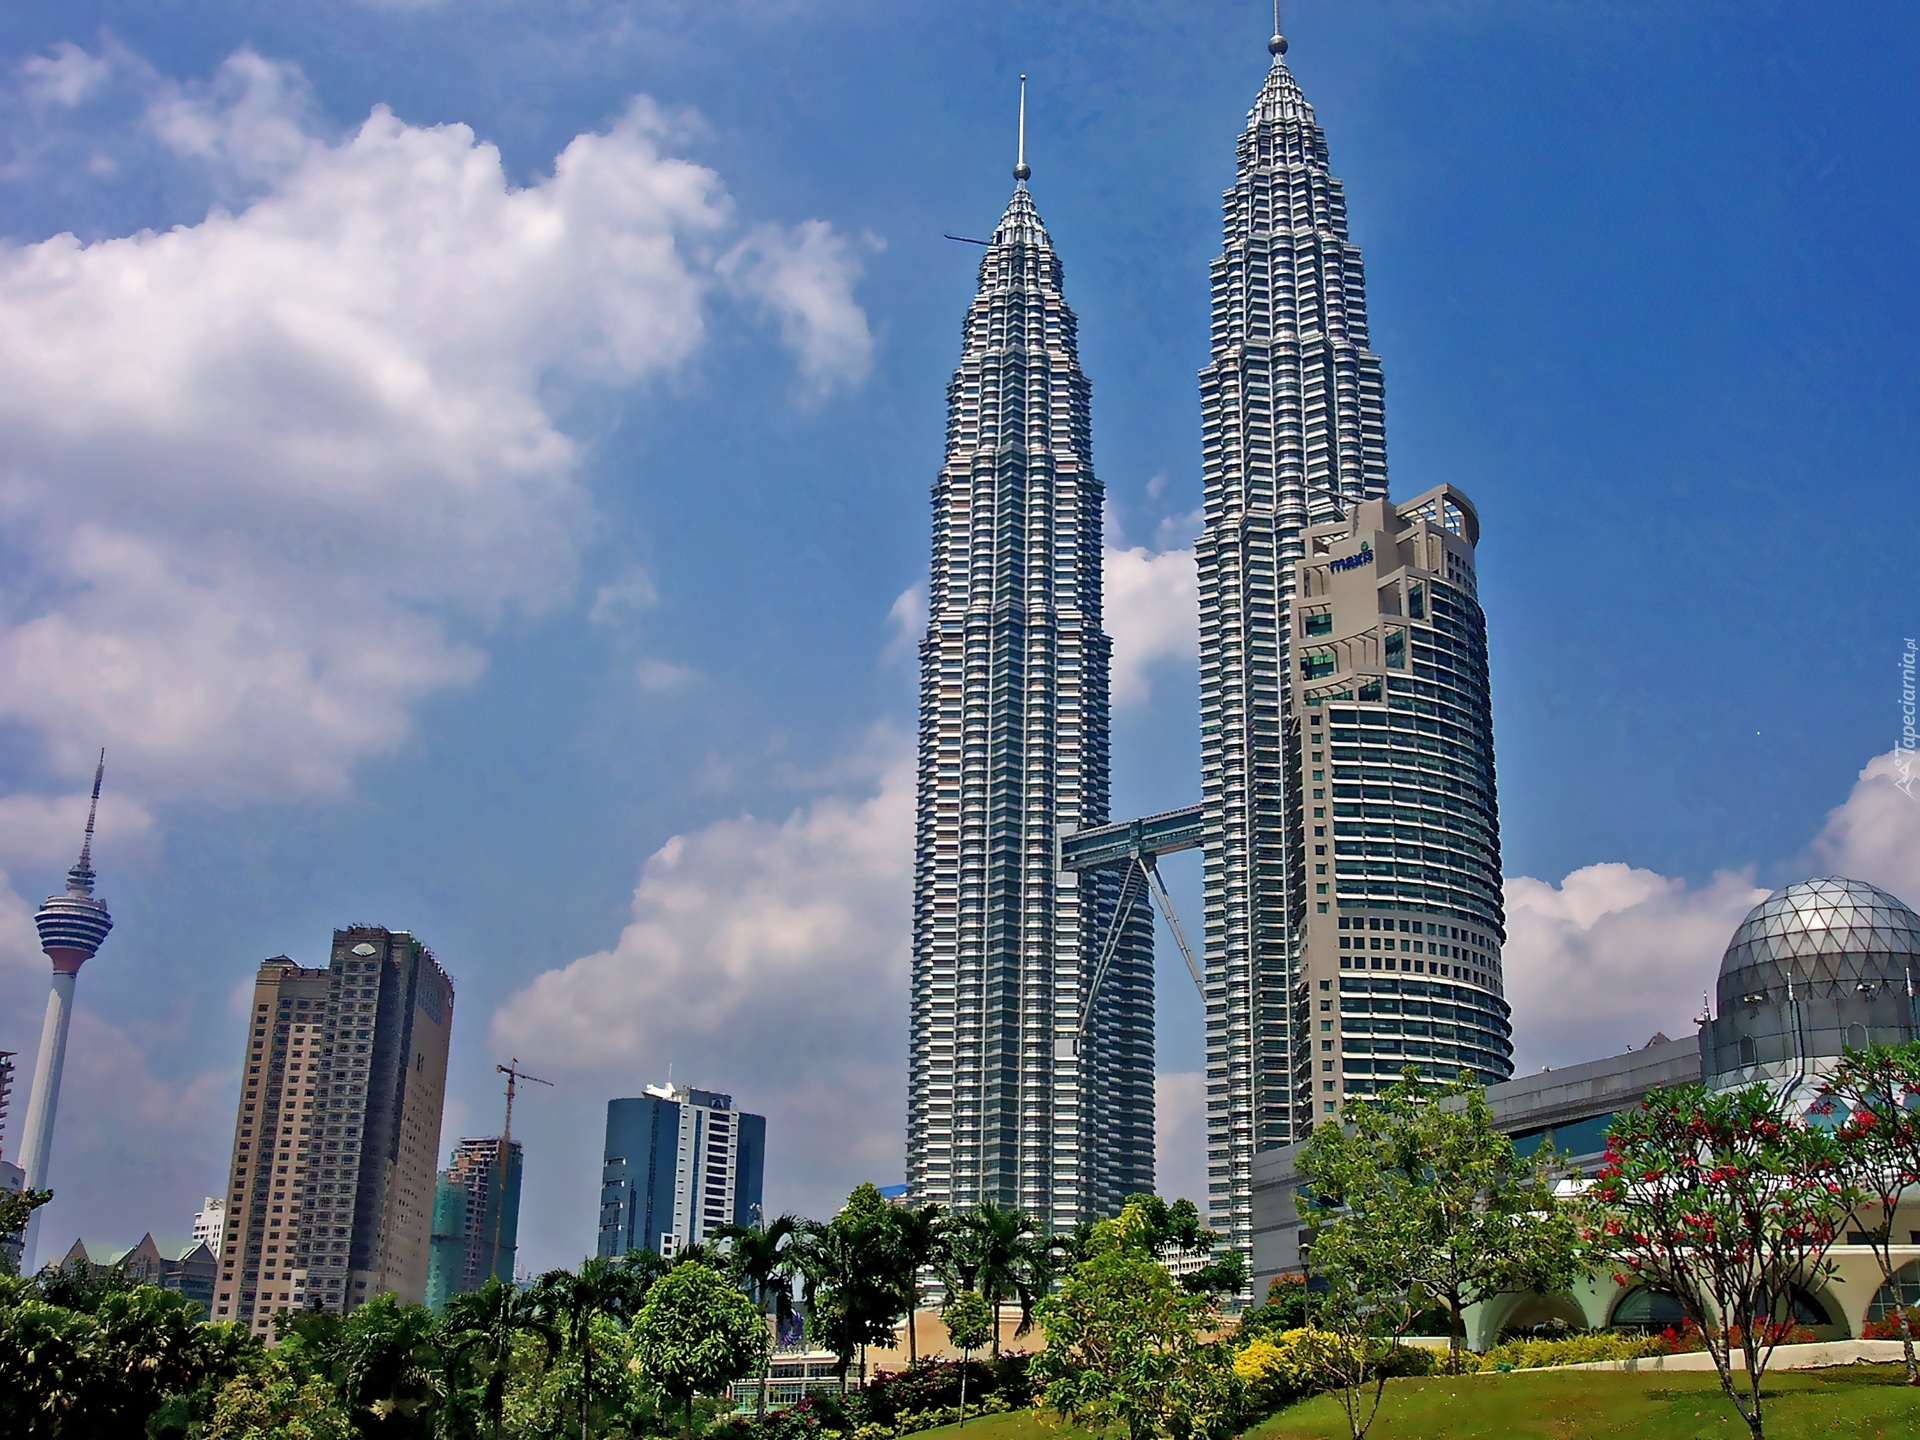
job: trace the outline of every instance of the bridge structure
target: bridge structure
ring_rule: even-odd
[[[1201,847],[1206,836],[1202,805],[1195,804],[1130,820],[1089,827],[1064,835],[1059,842],[1059,867],[1078,874],[1109,869],[1124,871],[1119,897],[1101,939],[1096,966],[1083,1000],[1074,1038],[1056,1043],[1077,1053],[1104,978],[1134,908],[1150,892],[1164,914],[1204,1006],[1205,990],[1202,976],[1158,869],[1158,856]]]

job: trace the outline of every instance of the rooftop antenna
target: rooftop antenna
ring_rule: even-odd
[[[1024,158],[1025,108],[1025,95],[1027,76],[1022,73],[1020,80],[1017,162],[1013,172],[1014,178],[1023,186],[1032,173]]]
[[[1281,31],[1279,0],[1273,0],[1273,30],[1268,43],[1269,53],[1277,59],[1288,52],[1288,43]]]
[[[83,839],[83,843],[77,863],[70,875],[70,891],[74,880],[91,881],[90,848],[95,829],[98,802],[102,786],[105,750],[103,746],[100,752]],[[91,883],[85,883],[85,893],[91,893]]]

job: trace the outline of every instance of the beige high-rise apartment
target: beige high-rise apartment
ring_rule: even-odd
[[[453,1004],[453,984],[418,938],[373,925],[335,930],[327,968],[303,968],[283,955],[261,962],[252,1001],[226,1203],[226,1229],[212,1319],[238,1321],[269,1335],[274,1314],[287,1308],[343,1312],[387,1290],[410,1304],[424,1300],[438,1147]]]

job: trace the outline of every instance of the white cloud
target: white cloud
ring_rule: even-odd
[[[857,386],[870,372],[874,347],[866,315],[850,296],[863,271],[859,247],[821,220],[808,220],[792,228],[764,225],[720,261],[720,268],[746,294],[759,299],[778,320],[783,340],[798,356],[803,395],[816,403],[841,386]],[[862,238],[865,248],[879,249],[882,242],[870,235]]]
[[[1754,885],[1750,875],[1722,873],[1703,889],[1622,863],[1584,866],[1556,884],[1517,876],[1506,880],[1508,939],[1504,954],[1507,998],[1512,1006],[1518,1074],[1573,1063],[1641,1046],[1657,1030],[1676,1038],[1693,1032],[1702,991],[1711,991],[1721,955],[1737,924],[1769,891]]]
[[[62,871],[73,862],[81,843],[89,802],[89,792],[81,791],[62,796],[22,794],[0,796],[0,865],[29,864],[37,871]],[[148,835],[154,822],[150,811],[129,797],[116,795],[105,801],[98,821],[96,846],[111,845],[117,853],[124,853],[131,843]]]
[[[1121,707],[1143,704],[1151,698],[1153,672],[1165,662],[1179,662],[1191,671],[1198,663],[1198,595],[1194,553],[1190,548],[1152,553],[1144,547],[1105,550],[1105,622],[1113,642],[1112,702]]]
[[[862,1179],[891,1184],[902,1178],[913,760],[901,738],[881,735],[862,768],[882,767],[877,787],[857,799],[822,797],[781,821],[742,815],[671,839],[645,862],[629,920],[614,947],[543,974],[500,1007],[491,1022],[495,1044],[559,1083],[541,1131],[530,1139],[528,1216],[554,1216],[557,1228],[529,1235],[538,1264],[571,1258],[592,1245],[592,1208],[579,1202],[596,1184],[606,1099],[666,1078],[731,1093],[740,1107],[769,1117],[768,1207],[824,1215]]]
[[[1166,1199],[1185,1198],[1195,1201],[1205,1218],[1208,1206],[1206,1159],[1206,1127],[1204,1083],[1201,1071],[1162,1072],[1156,1076],[1156,1191]]]
[[[889,609],[887,623],[890,635],[882,651],[882,662],[889,663],[914,653],[928,626],[928,602],[924,584],[916,583],[898,595]]]
[[[605,133],[578,135],[537,182],[510,187],[497,151],[462,125],[410,126],[382,108],[336,144],[313,134],[299,73],[243,50],[205,86],[175,86],[144,71],[149,122],[169,147],[251,184],[257,198],[194,225],[83,244],[70,235],[0,250],[0,512],[19,553],[0,601],[0,717],[40,736],[54,772],[80,775],[107,743],[130,790],[146,797],[277,798],[344,791],[356,761],[402,744],[418,700],[482,673],[486,629],[509,612],[538,612],[569,600],[590,506],[575,478],[578,451],[555,417],[556,395],[583,383],[626,385],[676,370],[701,346],[713,300],[741,283],[776,308],[806,384],[816,390],[857,380],[870,355],[851,249],[822,222],[756,232],[725,277],[714,259],[733,226],[732,203],[712,171],[660,153],[664,122],[644,99]],[[28,72],[53,97],[85,95],[93,70],[63,48]]]
[[[1911,906],[1920,907],[1920,800],[1913,796],[1909,780],[1914,768],[1911,758],[1897,751],[1877,757],[1861,770],[1847,800],[1831,812],[1811,847],[1812,868],[1826,874],[1841,875],[1875,884],[1895,894]]]
[[[110,54],[95,56],[71,41],[61,41],[50,47],[45,54],[29,56],[18,67],[23,87],[31,101],[70,109],[82,103],[109,82],[114,68]]]
[[[638,667],[637,676],[642,689],[649,693],[660,694],[672,693],[684,689],[698,677],[697,672],[689,667],[655,658],[642,661]]]

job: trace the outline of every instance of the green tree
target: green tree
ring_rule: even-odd
[[[732,1382],[762,1370],[770,1343],[764,1320],[750,1300],[713,1271],[701,1265],[680,1265],[654,1284],[635,1324],[636,1353],[643,1370],[666,1394],[683,1402],[686,1436],[691,1436],[693,1396],[719,1392]]]
[[[1000,1348],[1000,1304],[1017,1299],[1022,1314],[1015,1335],[1024,1335],[1031,1329],[1035,1302],[1050,1289],[1053,1279],[1053,1249],[1033,1216],[986,1200],[956,1219],[948,1250],[962,1289],[977,1289],[993,1308],[993,1347],[996,1355]]]
[[[966,1389],[972,1351],[987,1343],[992,1335],[994,1314],[987,1301],[975,1291],[960,1292],[950,1297],[943,1310],[943,1317],[951,1344],[962,1350],[961,1380],[959,1398],[959,1424],[963,1429],[966,1416]]]
[[[1556,1155],[1547,1145],[1522,1159],[1509,1138],[1494,1128],[1483,1088],[1464,1071],[1452,1083],[1428,1086],[1410,1065],[1400,1081],[1372,1099],[1349,1102],[1343,1123],[1316,1125],[1295,1163],[1306,1183],[1297,1200],[1301,1216],[1313,1230],[1307,1268],[1318,1274],[1343,1273],[1359,1295],[1400,1294],[1445,1308],[1449,1324],[1449,1370],[1458,1371],[1465,1344],[1464,1310],[1503,1292],[1563,1288],[1579,1274],[1578,1228],[1573,1213],[1554,1195]]]
[[[1881,1271],[1884,1284],[1891,1288],[1898,1265],[1892,1254],[1894,1210],[1907,1190],[1920,1180],[1920,1048],[1920,1040],[1895,1047],[1877,1045],[1845,1050],[1841,1062],[1822,1080],[1820,1112],[1834,1123],[1839,1165],[1848,1179],[1852,1202],[1848,1227],[1863,1233]],[[1895,1305],[1909,1385],[1920,1385],[1910,1314],[1904,1305]]]
[[[1206,1258],[1206,1263],[1177,1282],[1190,1292],[1221,1297],[1240,1294],[1247,1286],[1248,1275],[1245,1257],[1235,1248],[1219,1254],[1220,1234],[1202,1226],[1197,1206],[1191,1200],[1178,1199],[1170,1204],[1155,1195],[1141,1193],[1129,1196],[1126,1204],[1138,1207],[1147,1229],[1149,1247],[1164,1260],[1171,1249]]]
[[[507,1387],[521,1337],[529,1332],[534,1323],[531,1302],[516,1288],[491,1275],[480,1290],[449,1298],[442,1321],[446,1347],[464,1375],[471,1376],[480,1392],[480,1407],[496,1440],[501,1432]]]
[[[1037,1302],[1034,1314],[1046,1332],[1046,1345],[1030,1364],[1044,1401],[1067,1421],[1098,1432],[1115,1425],[1124,1427],[1130,1440],[1147,1440],[1163,1428],[1178,1440],[1195,1434],[1216,1435],[1229,1430],[1238,1408],[1235,1376],[1222,1348],[1200,1338],[1220,1322],[1214,1300],[1176,1285],[1152,1249],[1153,1223],[1137,1204],[1129,1204],[1118,1218],[1094,1225],[1083,1256],[1057,1292]]]
[[[803,1221],[790,1214],[782,1214],[765,1227],[729,1225],[718,1230],[718,1238],[727,1242],[731,1273],[753,1298],[765,1322],[770,1320],[775,1336],[791,1322],[795,1287],[801,1276],[801,1258],[804,1247]],[[762,1369],[755,1413],[764,1420],[772,1351],[770,1345]]]
[[[1764,1084],[1718,1093],[1693,1085],[1650,1093],[1639,1108],[1617,1116],[1608,1131],[1606,1158],[1592,1188],[1591,1236],[1600,1252],[1620,1268],[1619,1276],[1673,1294],[1700,1329],[1724,1391],[1758,1440],[1763,1440],[1761,1380],[1775,1346],[1792,1328],[1791,1290],[1820,1283],[1831,1272],[1826,1257],[1853,1198],[1832,1134],[1804,1126]],[[1745,1369],[1746,1395],[1736,1392],[1730,1351],[1737,1343]]]
[[[896,1267],[895,1282],[903,1293],[902,1298],[906,1312],[910,1367],[917,1362],[917,1336],[915,1320],[920,1298],[920,1275],[924,1269],[938,1269],[944,1257],[948,1222],[946,1210],[935,1202],[896,1208],[893,1217],[893,1255]]]
[[[211,1418],[204,1432],[205,1440],[353,1440],[356,1431],[331,1384],[317,1374],[303,1373],[275,1357],[258,1364],[226,1385],[214,1399]]]
[[[15,1192],[0,1193],[0,1240],[9,1239],[17,1240],[23,1233],[33,1211],[51,1200],[53,1191],[22,1190]],[[0,1247],[0,1276],[17,1275],[17,1259],[4,1247]]]
[[[330,1357],[339,1394],[357,1429],[381,1435],[431,1437],[455,1399],[448,1391],[440,1325],[425,1305],[402,1305],[392,1293],[383,1293],[347,1313],[333,1336]]]
[[[864,1183],[852,1192],[847,1203],[831,1221],[807,1225],[801,1257],[809,1329],[814,1341],[836,1354],[838,1373],[843,1383],[856,1354],[863,1356],[868,1344],[891,1348],[895,1342],[893,1323],[903,1299],[898,1285],[891,1208],[873,1185]]]
[[[580,1363],[579,1416],[581,1440],[590,1440],[589,1423],[593,1394],[593,1323],[602,1315],[619,1324],[629,1321],[638,1307],[642,1275],[638,1268],[596,1258],[584,1261],[577,1272],[558,1269],[542,1274],[528,1292],[528,1314],[548,1346],[550,1356],[556,1357],[563,1351]],[[676,1268],[693,1270],[705,1267],[690,1265]],[[654,1281],[653,1291],[664,1281]]]
[[[57,1436],[70,1440],[143,1434],[152,1418],[172,1399],[218,1388],[237,1374],[260,1347],[231,1325],[201,1326],[199,1306],[176,1293],[152,1286],[113,1289],[95,1295],[96,1307],[91,1313],[42,1300],[32,1283],[9,1277],[0,1283],[0,1433],[20,1437]]]

